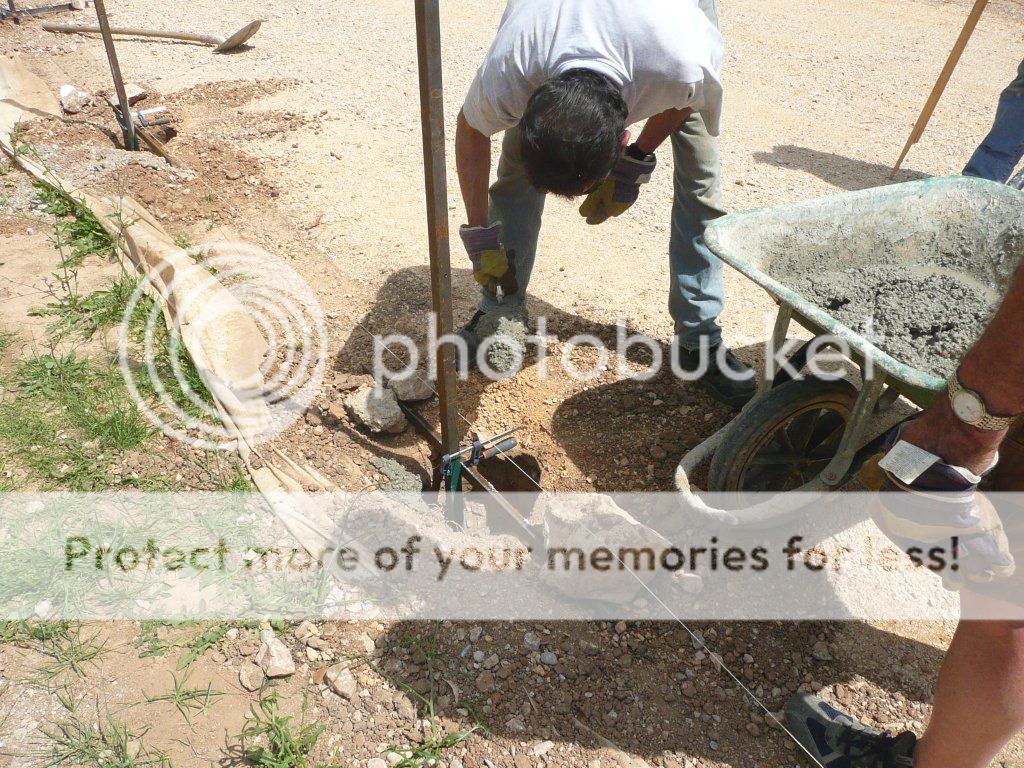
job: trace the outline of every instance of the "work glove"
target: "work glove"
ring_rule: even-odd
[[[946,565],[941,574],[946,589],[958,591],[972,583],[984,583],[1014,575],[1015,564],[1001,520],[995,508],[986,496],[977,490],[977,477],[971,477],[963,470],[937,460],[909,483],[899,478],[894,472],[879,465],[899,438],[895,430],[886,451],[873,457],[861,469],[860,478],[866,487],[879,492],[878,502],[871,507],[871,517],[890,540],[905,551],[917,547],[923,554],[933,547],[946,548]],[[951,557],[954,538],[956,558]]]
[[[654,154],[644,154],[634,144],[623,151],[608,177],[592,192],[585,199],[579,210],[580,214],[586,218],[588,224],[594,225],[602,223],[610,217],[619,216],[635,203],[639,195],[640,185],[649,182],[657,162]]]
[[[470,227],[464,224],[458,231],[472,263],[474,278],[492,298],[497,298],[497,290],[501,289],[504,298],[519,291],[515,271],[515,259],[514,252],[507,252],[501,244],[502,224],[498,222],[488,227]]]

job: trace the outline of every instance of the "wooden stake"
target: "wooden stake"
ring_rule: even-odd
[[[890,179],[894,178],[912,146],[919,141],[968,43],[989,0],[976,0],[964,26],[912,131],[890,175]]]

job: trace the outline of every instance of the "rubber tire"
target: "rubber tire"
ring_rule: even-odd
[[[831,380],[807,377],[779,385],[760,397],[734,419],[712,459],[708,476],[708,490],[715,492],[734,492],[752,490],[743,487],[748,464],[780,427],[787,425],[795,417],[816,409],[829,411],[839,415],[844,425],[848,424],[859,391],[845,379]],[[772,491],[793,490],[787,487],[758,489]]]

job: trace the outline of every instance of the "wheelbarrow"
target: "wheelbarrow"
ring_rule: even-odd
[[[769,521],[793,509],[784,492],[823,494],[843,486],[884,440],[884,434],[868,435],[875,415],[902,397],[923,409],[943,391],[947,380],[936,371],[917,368],[894,357],[792,287],[810,272],[829,272],[870,265],[951,274],[977,287],[996,305],[1024,254],[1024,192],[985,180],[957,176],[930,179],[843,194],[823,199],[739,212],[714,221],[706,230],[705,241],[712,252],[768,292],[779,305],[770,350],[782,350],[794,321],[814,337],[786,357],[789,364],[761,375],[757,394],[731,422],[682,457],[674,478],[689,507],[708,517],[731,523]],[[836,348],[861,371],[859,387],[845,378],[793,375],[806,367],[810,351],[826,346]],[[728,511],[708,506],[697,497],[689,477],[708,459],[708,492],[757,493],[756,503]]]

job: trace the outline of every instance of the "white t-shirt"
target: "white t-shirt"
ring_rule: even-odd
[[[470,88],[463,110],[470,125],[485,135],[491,136],[518,124],[534,91],[549,79],[574,68],[588,68],[608,76],[620,89],[629,111],[628,123],[635,123],[671,108],[699,110],[711,135],[718,136],[722,101],[721,70],[724,46],[719,32],[698,7],[695,0],[509,0],[495,39]]]

